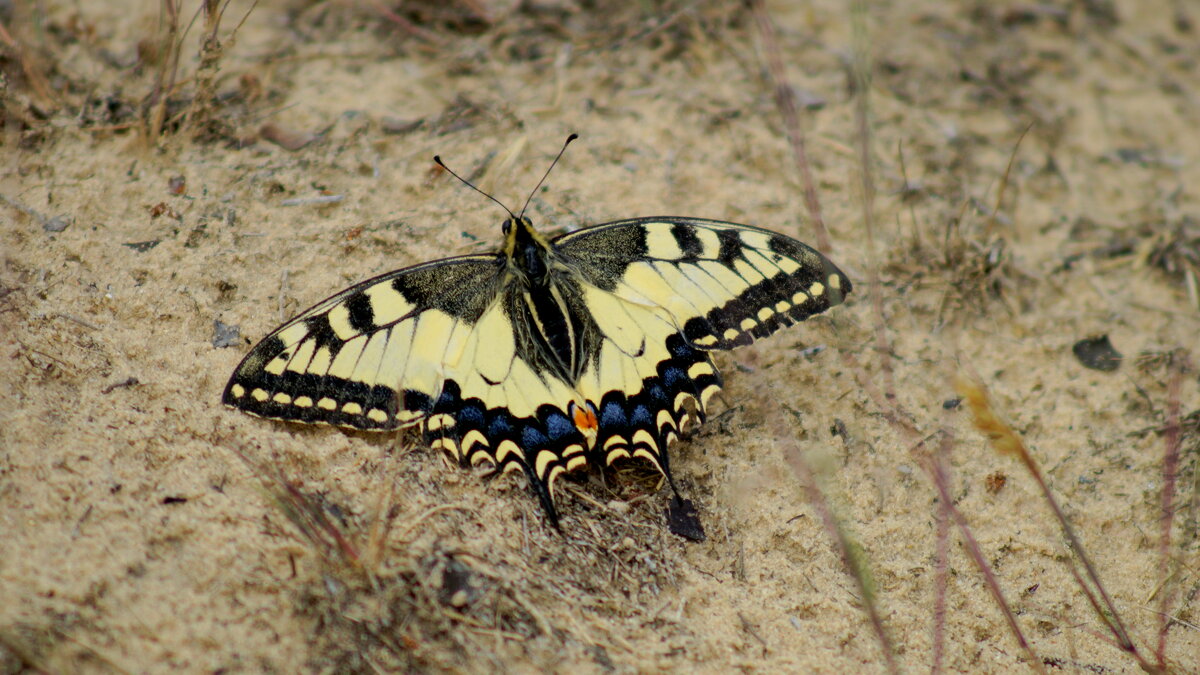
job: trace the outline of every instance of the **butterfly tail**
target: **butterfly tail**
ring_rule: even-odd
[[[556,509],[553,496],[546,482],[539,478],[534,470],[526,464],[522,464],[529,481],[531,490],[537,498],[544,511],[549,522],[555,530],[561,533],[561,529],[559,515]]]

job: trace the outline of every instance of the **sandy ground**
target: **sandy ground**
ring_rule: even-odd
[[[163,136],[149,143],[141,107],[154,87],[164,26],[156,2],[88,3],[4,4],[4,25],[36,55],[54,99],[44,99],[7,46],[0,239],[0,672],[372,672],[397,670],[630,672],[683,667],[710,672],[883,672],[886,666],[861,598],[796,470],[808,466],[872,574],[879,609],[902,668],[1004,673],[1032,669],[955,530],[949,541],[943,655],[934,656],[939,501],[922,459],[938,446],[950,450],[950,489],[1037,658],[1050,672],[1134,672],[1137,661],[1116,647],[1070,575],[1071,556],[1046,502],[1016,460],[995,453],[955,402],[954,374],[977,375],[1044,469],[1142,655],[1154,661],[1163,597],[1169,597],[1166,661],[1174,672],[1200,672],[1196,371],[1183,372],[1179,349],[1197,351],[1200,153],[1200,8],[1187,2],[871,3],[859,18],[839,2],[768,3],[789,81],[803,109],[811,165],[836,260],[857,283],[847,306],[719,360],[729,383],[705,430],[673,451],[676,476],[698,506],[709,537],[697,544],[668,533],[662,515],[668,496],[645,471],[627,468],[565,482],[563,535],[550,530],[520,479],[475,477],[401,437],[274,424],[222,408],[220,390],[249,345],[292,314],[359,279],[427,259],[494,248],[502,211],[432,168],[434,153],[512,206],[524,199],[569,131],[582,134],[530,207],[535,222],[552,231],[638,215],[690,215],[754,223],[817,242],[753,17],[737,3],[640,3],[613,12],[570,2],[479,2],[437,12],[407,2],[416,35],[362,3],[261,2],[229,40],[248,3],[229,6],[212,88],[221,104],[192,109],[202,19],[183,40],[178,89]],[[869,46],[874,228],[866,227],[851,59]],[[1167,422],[1185,417],[1168,566],[1160,548]],[[1086,369],[1071,351],[1077,340],[1105,334],[1125,358],[1116,372]],[[228,347],[214,346],[216,322],[240,330]],[[888,419],[892,399],[911,428]]]

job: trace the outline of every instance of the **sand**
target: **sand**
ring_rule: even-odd
[[[249,5],[230,5],[207,69],[200,68],[201,18],[182,40],[176,90],[161,135],[146,132],[166,28],[156,3],[116,2],[5,7],[1,20],[23,51],[2,51],[6,81],[0,226],[0,672],[148,672],[613,671],[886,672],[884,653],[823,517],[827,511],[860,555],[898,664],[906,671],[1021,672],[1038,664],[1052,672],[1135,672],[1137,659],[1118,648],[1073,579],[1062,530],[1031,476],[978,432],[952,381],[974,376],[1039,464],[1144,659],[1155,663],[1163,608],[1172,616],[1163,653],[1172,672],[1200,672],[1197,480],[1197,363],[1200,148],[1200,10],[1186,2],[870,3],[857,15],[840,2],[768,3],[788,83],[797,99],[831,256],[857,284],[845,306],[718,360],[728,383],[703,431],[672,450],[674,472],[708,530],[704,543],[671,535],[662,516],[670,495],[643,466],[580,475],[561,483],[562,534],[551,529],[520,478],[472,475],[407,437],[269,423],[220,406],[220,390],[250,345],[296,312],[361,279],[432,258],[495,249],[503,211],[433,167],[434,154],[512,207],[523,202],[570,131],[581,135],[532,202],[528,214],[550,233],[637,215],[688,215],[760,224],[820,245],[753,15],[737,3],[642,3],[614,11],[576,2],[460,2],[446,9],[406,2],[398,23],[369,3],[259,3],[232,36]],[[926,468],[934,451],[947,452],[948,489],[1030,646],[1020,647],[955,528],[939,567],[940,500]],[[853,57],[870,54],[869,132],[874,217],[865,215]],[[1125,357],[1114,372],[1085,368],[1071,346],[1101,334]],[[1179,452],[1168,563],[1164,563],[1162,494],[1172,446]],[[934,640],[939,587],[944,591],[944,640]]]

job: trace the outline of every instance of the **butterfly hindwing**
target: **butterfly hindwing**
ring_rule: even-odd
[[[452,258],[403,269],[365,281],[325,300],[275,330],[246,356],[225,388],[224,403],[262,417],[311,423],[324,423],[369,430],[386,430],[412,424],[426,417],[442,389],[442,364],[460,357],[489,301],[495,296],[499,275],[496,255]]]
[[[499,471],[522,471],[553,522],[558,519],[553,505],[553,484],[559,474],[584,466],[587,442],[572,412],[572,402],[580,398],[570,384],[529,357],[530,328],[521,324],[512,289],[500,292],[479,320],[457,360],[442,364],[443,379],[441,391],[423,424],[425,438],[431,447],[445,452],[463,466],[490,466]]]
[[[617,460],[634,457],[647,460],[670,479],[666,450],[671,441],[680,436],[688,426],[702,422],[707,401],[720,387],[720,377],[707,354],[689,345],[665,307],[630,301],[596,285],[585,284],[585,300],[594,320],[601,344],[598,354],[578,382],[578,389],[586,399],[597,404],[598,434],[593,453],[597,465],[611,465]]]
[[[600,467],[628,457],[646,460],[671,480],[667,447],[690,426],[703,421],[706,402],[720,387],[720,378],[707,353],[688,344],[663,308],[631,303],[584,281],[563,296],[572,298],[574,315],[587,311],[590,322],[581,326],[580,349],[589,354],[582,374],[571,383],[511,351],[501,332],[488,330],[492,314],[497,317],[506,303],[498,302],[476,325],[482,351],[467,347],[460,362],[447,367],[443,391],[425,424],[426,437],[431,446],[446,452],[464,466],[487,465],[502,471],[522,471],[553,522],[558,522],[554,505],[555,481],[563,474],[591,464]],[[512,360],[507,372],[481,376],[484,365],[500,363],[494,348],[497,341]],[[517,324],[508,330],[522,330]]]

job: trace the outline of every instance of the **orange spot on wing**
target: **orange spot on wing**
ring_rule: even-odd
[[[572,404],[572,410],[573,420],[577,428],[586,436],[596,434],[598,427],[598,422],[593,409],[589,404],[588,409]]]

